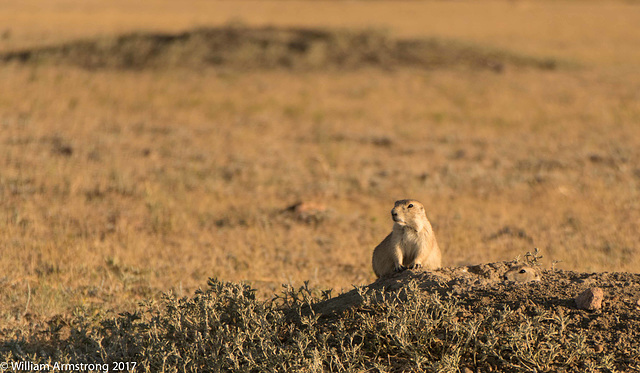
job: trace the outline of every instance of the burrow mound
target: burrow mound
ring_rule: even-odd
[[[462,321],[493,310],[506,314],[518,314],[525,320],[541,315],[550,315],[554,322],[560,323],[567,333],[583,336],[589,345],[598,353],[607,353],[622,366],[640,368],[637,359],[640,355],[640,274],[617,272],[583,273],[559,270],[540,270],[541,280],[524,283],[509,282],[504,280],[504,274],[519,263],[512,261],[453,268],[444,268],[432,271],[410,270],[383,277],[366,287],[354,290],[315,304],[313,310],[324,317],[339,317],[344,313],[359,308],[373,297],[377,301],[404,303],[407,296],[407,289],[418,289],[423,293],[435,295],[444,300],[453,300],[459,308],[457,313]],[[586,290],[600,287],[604,294],[601,308],[593,310],[579,309],[575,298]]]
[[[109,68],[116,69],[131,69],[216,66],[237,69],[268,69],[279,68],[304,70],[333,68],[352,69],[370,66],[389,69],[406,66],[430,69],[448,67],[465,67],[475,69],[487,69],[499,72],[508,67],[527,67],[539,69],[555,69],[559,63],[554,59],[540,59],[494,49],[447,40],[434,39],[408,40],[392,38],[383,32],[374,30],[359,31],[292,28],[223,26],[216,28],[203,28],[175,34],[164,33],[136,33],[119,36],[69,42],[65,44],[4,53],[0,55],[0,62],[43,63],[78,66],[89,69]]]
[[[306,285],[298,289],[288,286],[283,293],[270,300],[258,300],[251,286],[210,279],[207,289],[197,291],[193,296],[179,298],[169,293],[160,301],[143,302],[138,310],[108,317],[80,311],[53,319],[36,332],[26,335],[20,330],[1,330],[0,355],[5,361],[30,361],[38,364],[59,361],[89,364],[111,364],[124,361],[137,362],[139,371],[198,372],[247,371],[297,372],[326,371],[360,372],[364,371],[533,372],[637,371],[640,367],[640,275],[627,273],[581,273],[551,270],[543,271],[541,281],[524,283],[506,283],[502,277],[516,262],[502,262],[432,271],[404,271],[332,298],[328,290],[318,294]],[[593,311],[577,309],[574,299],[583,289],[599,287],[605,292],[602,307]]]

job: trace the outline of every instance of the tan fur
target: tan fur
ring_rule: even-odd
[[[508,270],[504,275],[504,281],[517,282],[521,282],[540,281],[540,276],[539,272],[535,269],[531,267],[523,265],[519,265]]]
[[[412,269],[423,267],[429,269],[438,269],[441,265],[441,254],[431,225],[427,218],[424,207],[419,201],[409,199],[396,201],[391,213],[394,224],[392,232],[374,249],[372,260],[373,269],[377,277],[379,277],[408,268]]]

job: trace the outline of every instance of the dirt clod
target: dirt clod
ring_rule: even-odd
[[[329,210],[324,204],[311,201],[301,201],[296,203],[285,208],[283,212],[291,214],[298,220],[306,223],[317,222],[324,220],[329,214]]]
[[[601,309],[602,305],[602,301],[604,297],[604,292],[601,288],[593,287],[586,290],[580,294],[575,298],[576,305],[579,309],[590,310],[592,311]]]

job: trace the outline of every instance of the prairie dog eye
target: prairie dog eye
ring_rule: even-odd
[[[406,207],[411,208],[415,205],[411,204],[410,204]]]
[[[522,274],[526,273],[526,270],[525,269],[522,269],[518,272]]]

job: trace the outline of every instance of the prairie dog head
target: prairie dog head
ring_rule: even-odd
[[[540,276],[539,272],[535,269],[531,267],[525,265],[522,265],[511,268],[504,274],[504,281],[511,282],[521,282],[540,281]]]
[[[424,207],[419,201],[408,199],[404,200],[395,201],[395,205],[391,212],[392,218],[395,224],[408,227],[418,231],[422,230],[426,224],[427,219]]]

